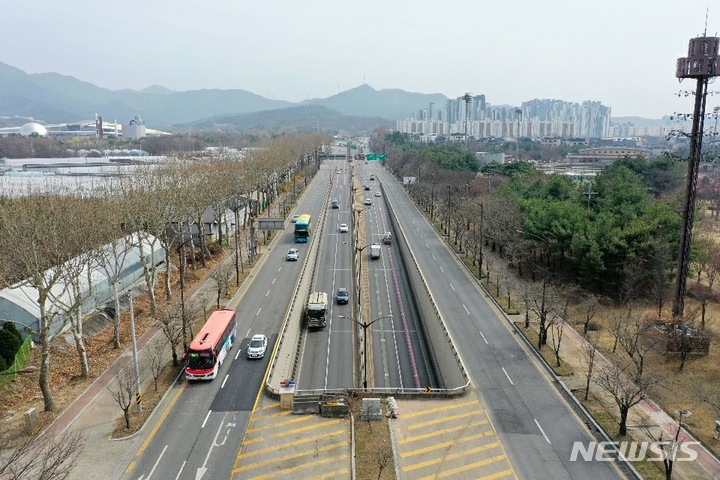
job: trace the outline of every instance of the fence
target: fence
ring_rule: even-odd
[[[0,384],[3,384],[15,379],[18,375],[17,371],[24,368],[30,356],[32,349],[32,338],[28,336],[25,339],[18,352],[16,353],[14,362],[8,369],[0,373]]]

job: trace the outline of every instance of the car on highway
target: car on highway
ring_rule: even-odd
[[[292,223],[296,223],[300,216],[299,214],[294,214],[296,215],[293,215],[292,219]]]
[[[338,209],[339,207],[339,201],[337,200],[332,200],[331,203],[331,208],[334,209]]]
[[[246,354],[248,358],[261,358],[265,355],[267,347],[267,337],[262,334],[255,334],[251,339],[248,345]]]
[[[368,206],[372,204],[372,202],[371,198],[366,198],[364,203],[367,207]]]
[[[299,259],[299,253],[298,249],[294,248],[292,248],[288,250],[286,257],[286,261],[298,261]]]
[[[337,304],[348,304],[349,302],[349,293],[347,289],[342,287],[340,289],[339,287],[336,296],[336,300]]]
[[[368,185],[364,185],[364,190],[366,191],[370,191],[370,186]]]
[[[339,227],[339,232],[342,233],[347,233],[349,229],[348,230],[348,225],[344,223],[341,223]]]
[[[376,191],[374,194],[375,197],[381,197],[381,193],[380,191]]]

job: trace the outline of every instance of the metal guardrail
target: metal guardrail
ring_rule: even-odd
[[[333,183],[329,183],[320,212],[314,225],[319,226],[311,236],[310,247],[304,260],[300,278],[293,292],[291,303],[286,314],[275,346],[271,355],[270,367],[265,386],[266,390],[272,397],[279,398],[279,389],[280,381],[286,379],[294,379],[297,372],[299,353],[305,333],[302,320],[304,310],[311,289],[315,279],[317,259],[319,253],[325,217],[327,213],[327,207]]]
[[[398,245],[407,275],[414,293],[413,298],[417,304],[420,317],[420,325],[423,330],[423,339],[438,383],[431,385],[431,391],[444,392],[444,396],[454,396],[464,394],[470,385],[470,380],[465,368],[452,340],[443,318],[439,311],[404,232],[398,221],[394,210],[381,183],[381,185],[388,209],[394,235],[394,241]],[[426,394],[425,388],[421,393]]]

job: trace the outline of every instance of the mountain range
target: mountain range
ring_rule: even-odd
[[[346,130],[352,132],[370,132],[380,124],[394,129],[396,120],[412,117],[418,109],[428,108],[429,104],[443,105],[449,99],[445,95],[408,92],[400,89],[377,90],[365,84],[329,97],[310,99],[298,103],[271,99],[240,89],[210,89],[183,91],[173,91],[157,84],[141,90],[109,90],[72,77],[55,73],[29,74],[15,67],[0,62],[0,126],[17,126],[30,121],[53,124],[92,120],[96,113],[108,121],[127,123],[137,115],[151,128],[174,131],[188,131],[200,129],[295,131],[301,132]],[[642,124],[660,122],[636,117],[613,118],[613,123],[626,123]]]
[[[241,130],[264,127],[268,125],[281,129],[301,120],[311,129],[323,129],[327,125],[335,125],[335,129],[349,126],[351,131],[364,130],[380,124],[394,126],[395,120],[412,116],[416,110],[427,107],[431,101],[439,105],[449,99],[441,94],[425,94],[408,92],[398,89],[376,90],[365,84],[330,97],[311,99],[296,103],[280,100],[272,100],[245,90],[235,89],[228,90],[214,89],[175,91],[155,85],[142,90],[109,90],[75,78],[55,73],[29,74],[17,68],[0,62],[0,116],[4,125],[23,123],[30,119],[43,123],[62,123],[93,119],[96,113],[109,121],[127,122],[138,115],[152,128],[178,130],[231,126]]]

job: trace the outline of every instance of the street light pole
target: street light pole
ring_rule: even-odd
[[[130,290],[129,294],[131,329],[132,341],[133,357],[136,379],[136,390],[137,388],[136,396],[137,412],[142,414],[141,393],[140,373],[139,369],[137,347],[135,329],[134,308],[132,290]]]
[[[394,315],[387,315],[381,316],[367,323],[362,322],[350,317],[342,316],[342,315],[338,318],[345,318],[349,319],[355,323],[359,326],[363,328],[363,362],[362,366],[363,374],[363,389],[366,390],[367,388],[367,333],[368,328],[378,321],[387,318],[392,318]]]

